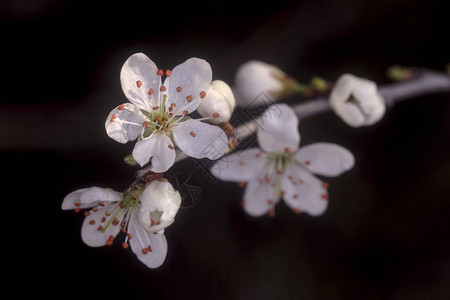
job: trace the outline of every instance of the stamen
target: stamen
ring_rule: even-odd
[[[246,162],[245,161],[241,161],[238,163],[242,166],[246,165]]]
[[[124,108],[124,104],[122,104],[118,106],[118,110],[123,110]]]
[[[163,76],[164,75],[164,71],[162,69],[158,69],[160,70],[157,70],[157,75],[159,76]]]
[[[144,254],[144,255],[148,253],[148,248],[143,248],[142,250],[142,254]]]
[[[296,214],[300,214],[301,211],[299,207],[295,207],[297,208],[294,208],[294,213]]]
[[[170,144],[169,143],[168,147],[170,150],[174,150],[174,146]]]
[[[205,91],[201,91],[199,94],[200,98],[202,99],[206,97],[206,92]]]
[[[159,106],[155,106],[151,108],[156,111],[157,110],[159,109]]]
[[[182,87],[180,86],[179,85],[176,89],[176,90],[179,94],[182,90]]]
[[[275,216],[275,210],[273,209],[271,209],[268,214],[268,216],[272,218],[273,217]]]
[[[326,194],[322,194],[321,197],[323,200],[327,200],[328,199],[328,195]]]
[[[114,116],[113,114],[110,119],[111,124],[112,123],[112,121],[113,123],[116,118],[115,114]]]
[[[246,205],[246,201],[244,200],[242,200],[240,204],[243,206],[245,206]]]
[[[290,154],[291,152],[290,148],[288,147],[286,147],[284,151],[286,154]]]
[[[128,249],[129,245],[129,244],[125,242],[123,243],[122,244],[123,249]]]
[[[323,184],[323,188],[328,189],[329,185],[329,183],[328,182],[324,182]]]
[[[154,89],[152,88],[150,88],[148,92],[149,95],[153,95],[154,93]]]
[[[309,166],[311,163],[308,159],[307,161],[306,159],[305,164]]]
[[[150,122],[146,121],[142,123],[142,125],[144,128],[148,128],[148,127],[150,124]]]
[[[74,211],[76,212],[74,213],[79,213],[81,210],[80,206],[79,208],[78,206]]]
[[[238,182],[238,187],[242,188],[246,186],[244,185],[247,183],[243,182]]]
[[[168,77],[170,77],[170,76],[172,73],[172,71],[168,69],[165,71],[165,75]]]
[[[89,223],[90,225],[94,225],[96,223],[94,219],[90,220]]]
[[[138,80],[136,82],[137,87],[139,88],[143,85],[142,81]]]
[[[187,102],[191,102],[193,99],[194,98],[190,95],[189,94],[186,98]]]
[[[221,115],[217,112],[214,112],[212,116],[214,117],[212,118],[219,118],[220,116]]]
[[[196,137],[196,133],[192,131],[191,130],[190,134],[193,138]]]
[[[254,156],[257,158],[261,157],[262,153],[258,153]]]
[[[152,252],[152,248],[150,244],[147,249],[148,249],[149,252]]]
[[[184,110],[183,113],[185,115],[187,115],[189,113],[188,110]]]
[[[162,85],[161,84],[160,90],[161,92],[165,92],[167,90],[166,86]]]
[[[105,205],[103,202],[99,202],[98,205],[102,207],[106,206]]]

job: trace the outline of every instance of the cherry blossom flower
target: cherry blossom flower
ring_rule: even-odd
[[[242,202],[245,211],[252,216],[260,216],[268,213],[270,217],[275,215],[275,206],[282,197],[286,204],[297,213],[303,212],[313,216],[321,215],[326,209],[328,197],[328,183],[323,182],[312,174],[332,177],[337,176],[350,169],[354,164],[354,157],[348,150],[338,145],[329,143],[315,143],[299,148],[300,136],[298,129],[298,118],[292,109],[286,104],[276,104],[268,108],[262,115],[262,121],[257,130],[257,137],[260,148],[251,148],[225,156],[216,162],[211,171],[218,178],[222,180],[247,183]]]
[[[207,91],[206,96],[201,102],[197,110],[200,115],[204,117],[210,117],[210,122],[217,124],[225,123],[228,122],[231,116],[236,105],[236,102],[233,93],[231,89],[224,81],[218,80],[211,81],[211,85]],[[218,118],[214,118],[215,113],[219,114]]]
[[[383,97],[378,93],[376,84],[373,82],[363,78],[360,78],[350,74],[344,74],[340,76],[330,94],[330,104],[335,113],[342,118],[344,122],[353,127],[358,127],[372,125],[381,119],[385,113],[386,107]]]
[[[276,66],[261,61],[253,60],[242,64],[237,71],[235,78],[235,85],[234,90],[236,94],[237,104],[244,107],[262,105],[268,106],[268,103],[279,100],[283,96],[287,96],[299,91],[301,88],[298,82],[297,82]]]
[[[204,59],[192,58],[177,66],[172,70],[165,71],[158,69],[154,62],[142,53],[137,53],[128,58],[122,68],[120,76],[123,91],[130,103],[123,103],[111,111],[105,123],[105,127],[108,135],[115,140],[122,143],[138,139],[132,153],[133,157],[138,164],[143,166],[151,160],[151,168],[153,172],[161,173],[169,169],[173,164],[176,156],[175,147],[179,148],[187,155],[196,158],[202,158],[217,159],[223,155],[227,149],[227,136],[220,127],[200,122],[210,118],[194,119],[187,116],[196,110],[202,99],[206,97],[206,91],[211,84],[212,74],[210,65]],[[211,118],[219,118],[221,113],[213,113]],[[161,78],[165,75],[166,77],[163,83]]]
[[[141,262],[150,268],[156,268],[162,265],[165,259],[167,251],[167,243],[163,229],[172,224],[181,202],[181,198],[178,192],[174,190],[171,184],[164,180],[153,180],[145,186],[141,183],[134,184],[123,193],[99,187],[93,187],[76,190],[65,197],[62,204],[62,210],[74,210],[78,212],[84,209],[91,209],[84,212],[86,217],[82,225],[81,234],[82,240],[90,247],[111,246],[120,232],[125,233],[125,238],[122,244],[123,249],[131,248]]]

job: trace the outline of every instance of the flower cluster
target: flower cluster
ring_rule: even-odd
[[[351,169],[356,161],[350,151],[336,144],[320,142],[300,147],[299,120],[294,110],[286,104],[269,105],[253,125],[259,147],[236,150],[239,144],[233,142],[237,130],[233,131],[232,116],[236,105],[243,107],[260,106],[265,103],[258,102],[259,94],[266,94],[274,101],[299,93],[309,96],[314,90],[321,93],[329,92],[329,105],[343,121],[353,127],[372,125],[381,119],[385,111],[385,103],[373,82],[348,74],[343,74],[332,88],[323,80],[316,78],[313,82],[313,87],[302,85],[275,66],[258,61],[251,61],[241,66],[237,72],[233,89],[221,80],[212,80],[211,66],[203,59],[191,58],[172,69],[159,69],[153,61],[142,53],[135,53],[127,59],[120,72],[120,80],[123,92],[128,102],[117,105],[108,115],[105,124],[106,134],[120,144],[136,140],[131,155],[126,158],[142,167],[132,184],[123,192],[97,187],[83,188],[70,193],[63,199],[62,210],[84,211],[85,218],[81,231],[82,240],[90,247],[111,246],[123,233],[122,248],[131,250],[148,268],[156,268],[162,265],[165,259],[168,245],[163,231],[173,223],[181,203],[181,196],[162,175],[175,163],[178,154],[200,159],[217,160],[211,170],[212,174],[219,179],[247,184],[241,204],[250,216],[275,215],[275,206],[282,199],[296,214],[301,213],[318,216],[324,213],[328,204],[328,184],[315,176],[335,177]],[[223,155],[233,150],[232,154]]]

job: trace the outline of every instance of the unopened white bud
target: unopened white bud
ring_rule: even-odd
[[[218,80],[214,80],[206,92],[206,96],[201,100],[200,104],[197,109],[199,114],[204,117],[211,117],[210,122],[217,124],[224,123],[228,122],[236,105],[236,102],[233,93],[231,89],[224,81]]]
[[[150,232],[155,233],[167,227],[173,223],[181,203],[181,196],[172,186],[167,180],[152,180],[145,188],[139,198],[141,202],[140,203],[139,211],[137,212],[138,218],[144,229]]]
[[[241,65],[238,70],[235,77],[235,91],[238,105],[243,107],[247,106],[268,105],[268,102],[275,101],[282,97],[301,91],[302,86],[277,67],[260,61],[253,60]]]
[[[376,84],[373,82],[366,79],[360,78],[350,74],[343,74],[337,81],[330,95],[330,104],[335,113],[342,118],[344,122],[353,127],[360,127],[374,124],[382,118],[385,112],[386,108],[385,102],[382,96],[378,93]]]

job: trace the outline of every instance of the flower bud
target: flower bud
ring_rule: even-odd
[[[283,96],[287,96],[299,92],[304,92],[304,87],[290,77],[277,67],[260,61],[252,60],[240,66],[235,77],[235,90],[237,101],[239,106],[247,106],[268,105],[268,102],[276,101]]]
[[[365,126],[374,124],[382,118],[386,109],[385,102],[381,95],[377,91],[377,87],[374,82],[348,74],[343,74],[337,81],[330,95],[330,104],[335,113],[342,118],[344,122],[353,127]]]
[[[236,105],[236,102],[233,93],[231,89],[224,81],[218,80],[214,80],[206,92],[206,96],[201,100],[200,104],[197,109],[199,114],[204,117],[211,117],[210,122],[217,124],[228,122]]]
[[[139,198],[140,200],[140,206],[137,214],[138,218],[144,229],[150,232],[156,233],[172,224],[173,223],[181,203],[181,196],[172,186],[167,180],[152,180],[145,188]]]

